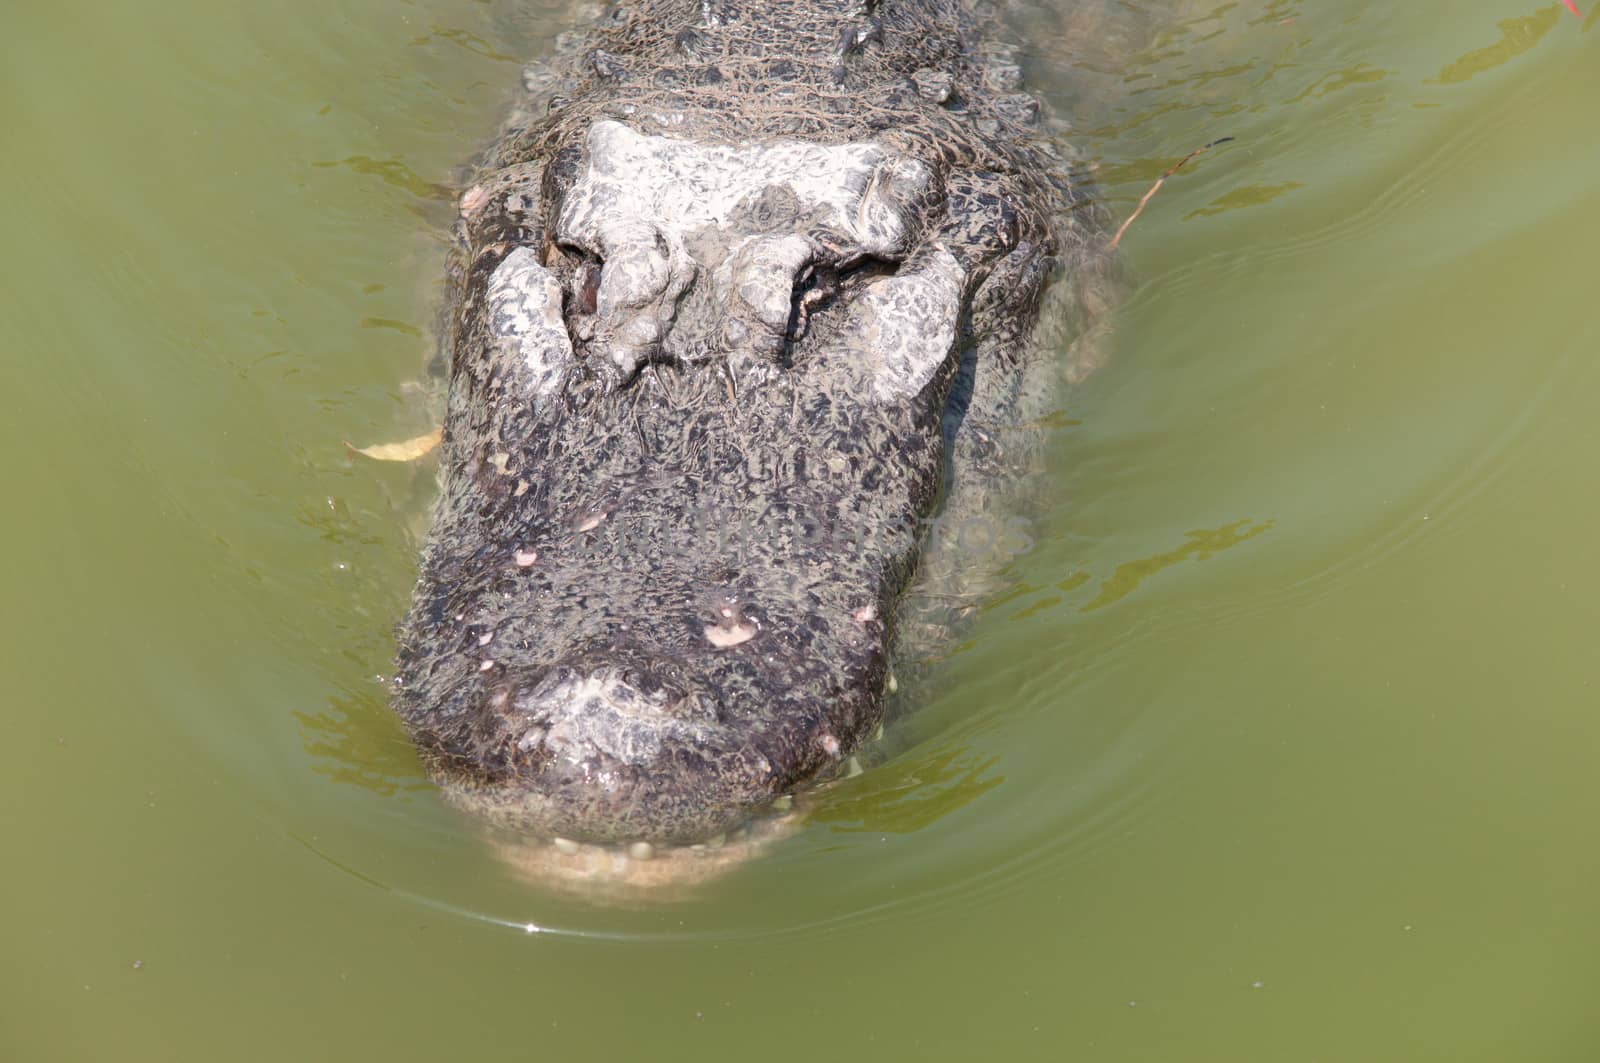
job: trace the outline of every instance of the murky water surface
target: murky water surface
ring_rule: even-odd
[[[1094,159],[1119,217],[1181,155],[1222,134],[1237,139],[1191,162],[1152,202],[1124,241],[1137,292],[1119,311],[1115,359],[1063,404],[1037,538],[895,736],[890,760],[821,794],[810,826],[766,859],[666,907],[618,910],[539,892],[522,883],[427,787],[378,686],[411,582],[425,490],[413,469],[352,461],[340,444],[415,436],[432,417],[412,385],[425,356],[457,167],[490,138],[519,66],[569,23],[561,8],[459,0],[121,4],[90,0],[12,10],[0,48],[3,448],[9,459],[0,767],[8,871],[0,878],[0,1060],[577,1059],[1592,1060],[1600,1050],[1596,811],[1600,799],[1597,327],[1589,250],[1600,244],[1595,28],[1552,3],[1121,3],[1117,21],[1029,19],[1028,72]]]

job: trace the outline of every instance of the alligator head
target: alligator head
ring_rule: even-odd
[[[644,846],[712,840],[815,780],[832,775],[881,723],[896,614],[945,479],[947,447],[977,373],[1006,374],[1006,359],[976,370],[975,317],[1011,320],[994,343],[1011,344],[1053,260],[1048,241],[1022,227],[994,175],[975,177],[909,141],[696,141],[603,119],[576,130],[546,156],[496,171],[462,196],[455,288],[445,334],[452,364],[441,494],[411,612],[401,631],[395,700],[435,777],[455,801],[501,824],[561,841]]]

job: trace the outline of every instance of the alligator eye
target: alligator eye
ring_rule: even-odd
[[[598,263],[585,263],[579,270],[576,287],[578,312],[589,315],[596,313],[597,299],[602,269]]]
[[[797,275],[791,299],[790,314],[785,339],[792,343],[804,337],[811,313],[833,300],[839,289],[839,275],[833,267],[825,265],[809,264]]]
[[[898,266],[895,262],[867,255],[841,266],[822,264],[810,264],[797,275],[791,302],[791,310],[786,339],[792,343],[804,338],[810,318],[832,305],[844,294],[872,280],[893,274]]]

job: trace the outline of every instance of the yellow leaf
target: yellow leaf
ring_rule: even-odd
[[[387,444],[380,444],[367,447],[356,447],[347,442],[345,445],[354,452],[379,461],[400,462],[413,461],[426,455],[436,448],[442,440],[443,426],[428,433],[405,441]]]

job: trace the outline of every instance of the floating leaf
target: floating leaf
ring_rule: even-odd
[[[378,461],[401,462],[413,461],[428,454],[438,446],[442,439],[443,430],[442,426],[426,434],[400,442],[362,447],[356,447],[346,441],[345,445],[353,452]]]

